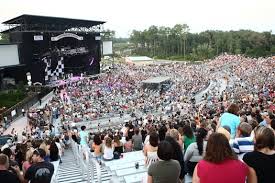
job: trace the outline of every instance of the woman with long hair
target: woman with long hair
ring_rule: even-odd
[[[149,144],[146,144],[144,147],[145,164],[145,166],[149,167],[151,164],[159,160],[157,154],[157,152],[159,140],[158,134],[154,131],[155,132],[150,133],[149,140]]]
[[[112,139],[110,137],[106,137],[105,140],[104,147],[104,151],[103,158],[105,161],[109,161],[113,159],[114,158],[113,151],[114,153],[114,148],[112,143]]]
[[[185,125],[183,128],[183,135],[182,140],[184,145],[184,149],[186,152],[186,150],[191,143],[195,142],[195,137],[192,129],[189,125]]]
[[[59,150],[54,140],[53,139],[50,145],[49,152],[50,150],[50,160],[53,161],[57,161],[59,158]]]
[[[233,151],[230,146],[227,138],[222,134],[218,133],[214,133],[210,135],[208,140],[205,155],[203,160],[199,161],[195,168],[193,175],[193,179],[192,182],[195,183],[203,182],[206,183],[244,183],[248,174],[248,167],[244,163],[239,160],[236,155]]]
[[[93,140],[92,148],[94,151],[94,155],[97,160],[99,160],[101,158],[102,154],[102,141],[99,135],[97,134],[95,134]]]
[[[120,136],[119,135],[115,135],[114,138],[113,142],[114,148],[114,152],[117,152],[119,154],[123,153],[123,144],[120,140]]]
[[[34,150],[35,149],[31,148],[26,152],[25,161],[24,161],[22,166],[23,176],[25,176],[25,174],[28,169],[32,164],[32,157]]]
[[[250,171],[251,178],[247,180],[251,183],[250,179],[255,180],[255,179],[260,183],[268,183],[275,182],[274,166],[275,164],[275,149],[274,151],[275,145],[275,138],[273,130],[267,127],[263,126],[260,126],[255,129],[254,143],[254,150],[253,152],[249,152],[244,155],[243,160],[248,166]]]
[[[190,144],[186,150],[184,157],[184,161],[186,165],[186,169],[188,174],[192,176],[194,171],[194,169],[198,162],[202,159],[203,159],[203,154],[205,151],[207,143],[206,139],[208,132],[208,131],[203,128],[201,128],[197,130],[196,138],[196,142]]]

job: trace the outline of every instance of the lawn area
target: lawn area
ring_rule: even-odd
[[[22,100],[26,97],[26,93],[23,92],[19,90],[9,90],[8,92],[4,91],[6,92],[0,92],[0,107],[4,107],[8,108],[14,105]]]

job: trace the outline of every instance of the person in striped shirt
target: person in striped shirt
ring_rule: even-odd
[[[241,123],[237,129],[236,139],[232,139],[230,143],[235,153],[238,154],[239,157],[243,155],[245,153],[250,152],[254,150],[254,146],[253,137],[250,136],[250,135],[252,131],[252,126],[249,124],[245,122]]]

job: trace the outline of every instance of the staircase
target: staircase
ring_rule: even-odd
[[[86,167],[83,176],[82,171],[81,165],[78,164],[76,159],[74,156],[72,149],[71,148],[66,150],[65,151],[64,155],[62,158],[62,164],[61,162],[58,168],[57,179],[57,183],[88,183],[87,171]],[[98,182],[97,177],[97,169],[92,160],[91,160],[89,164],[89,168],[90,182]],[[105,167],[100,167],[101,181],[103,183],[107,183],[111,181],[112,176]]]

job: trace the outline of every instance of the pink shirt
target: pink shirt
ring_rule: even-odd
[[[22,166],[23,166],[24,170],[27,171],[28,169],[32,164],[27,161],[25,161]]]
[[[197,170],[197,174],[200,179],[200,183],[244,183],[248,174],[248,167],[242,162],[238,160],[226,160],[221,163],[217,164],[213,163],[203,160],[202,160],[198,163]]]

